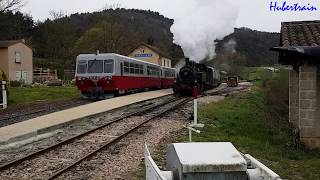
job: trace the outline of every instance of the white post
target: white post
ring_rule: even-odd
[[[6,85],[6,81],[2,81],[2,93],[3,99],[2,97],[3,101],[2,103],[3,109],[5,109],[7,108],[7,98]]]
[[[185,127],[187,126],[183,126],[189,130],[189,142],[192,142],[192,131],[193,131],[199,134],[201,133],[201,131],[196,129],[192,128],[192,126],[189,126]]]
[[[197,120],[197,116],[198,112],[197,113],[198,106],[197,108],[198,101],[196,97],[194,100],[194,123],[192,124],[197,125],[198,124]]]
[[[194,127],[203,128],[204,126],[204,124],[198,124],[198,115],[197,117],[198,113],[198,100],[196,97],[194,100],[194,121],[192,125],[190,126]]]

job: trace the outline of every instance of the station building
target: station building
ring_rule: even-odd
[[[29,46],[25,44],[24,40],[15,40],[11,41],[0,41],[0,69],[4,71],[10,81],[23,81],[27,84],[31,84],[33,81],[33,54],[32,50]]]
[[[141,43],[128,54],[128,56],[133,58],[156,64],[166,67],[172,67],[172,60],[160,50],[158,48],[145,43]]]
[[[278,47],[271,48],[271,50],[279,52],[279,63],[285,65],[290,65],[293,67],[289,74],[289,121],[296,129],[298,139],[310,148],[320,148],[320,21],[299,21],[295,22],[283,22],[281,28],[281,35],[280,46]]]

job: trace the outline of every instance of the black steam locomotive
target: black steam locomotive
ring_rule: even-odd
[[[202,92],[206,90],[212,89],[220,85],[221,83],[221,79],[220,72],[212,67],[209,67],[203,64],[197,63],[189,60],[189,58],[186,58],[186,62],[185,66],[180,69],[178,77],[176,81],[173,86],[173,90],[175,94],[179,94],[185,96],[191,96],[193,93],[195,87],[196,87]]]

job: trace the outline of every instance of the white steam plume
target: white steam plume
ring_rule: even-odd
[[[236,49],[237,43],[234,39],[230,39],[229,41],[224,44],[223,45],[224,50],[232,53],[236,53]]]
[[[188,13],[182,13],[174,18],[174,23],[171,28],[171,31],[174,35],[174,43],[175,43],[181,46],[184,52],[185,56],[189,57],[193,60],[198,61],[205,59],[206,57],[213,58],[215,55],[215,40],[221,39],[227,35],[233,33],[236,22],[238,15],[238,7],[232,3],[232,0],[192,0],[194,4],[193,8],[186,11]]]

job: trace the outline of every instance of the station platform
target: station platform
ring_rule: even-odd
[[[42,116],[4,127],[0,128],[0,145],[5,145],[30,138],[49,131],[55,129],[63,127],[73,121],[108,111],[136,103],[168,95],[173,94],[172,89],[166,89],[164,90],[150,91],[148,92],[140,93],[124,96],[108,99],[69,109],[57,112]]]

